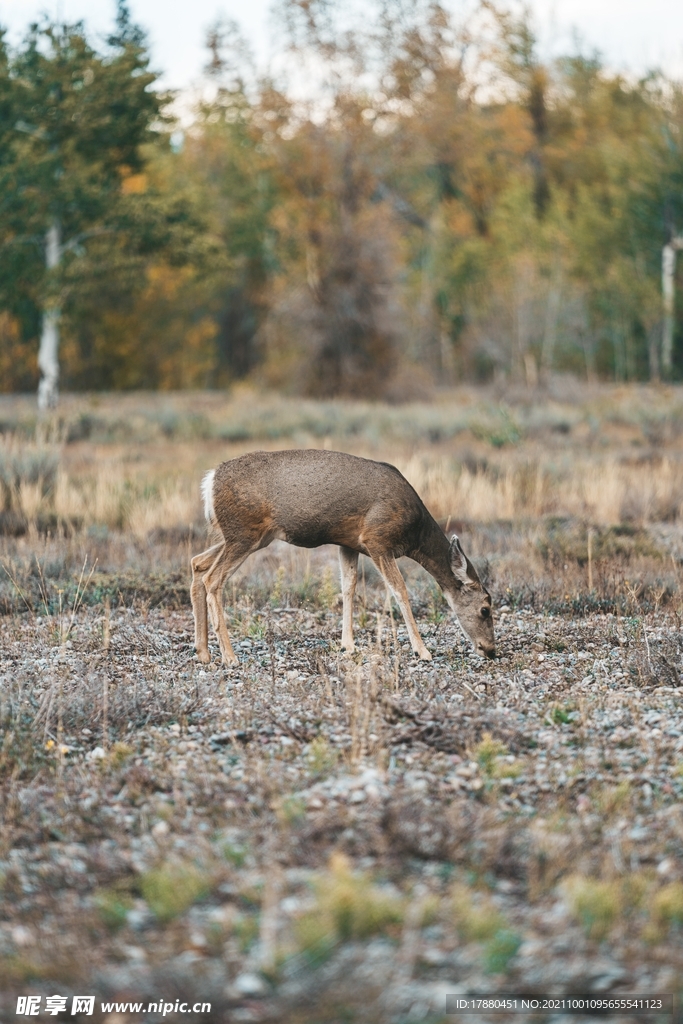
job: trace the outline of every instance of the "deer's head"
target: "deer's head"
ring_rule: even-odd
[[[450,594],[445,594],[463,629],[469,637],[478,653],[488,658],[495,658],[495,642],[491,596],[482,583],[474,567],[463,551],[457,536],[453,536],[450,546],[450,566],[456,583]]]

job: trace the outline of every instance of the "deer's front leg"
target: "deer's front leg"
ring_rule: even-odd
[[[224,542],[219,542],[191,559],[192,578],[191,587],[191,595],[195,632],[195,649],[200,663],[208,664],[210,659],[208,644],[207,596],[204,581],[204,575],[209,569],[224,546]]]
[[[339,552],[343,605],[342,648],[351,654],[355,649],[353,634],[353,604],[357,580],[358,553],[347,547],[340,545]]]
[[[432,655],[426,647],[419,633],[410,607],[407,589],[399,568],[393,556],[389,555],[375,556],[373,560],[380,571],[390,591],[396,599],[405,621],[413,651],[423,660],[427,661],[432,660]]]

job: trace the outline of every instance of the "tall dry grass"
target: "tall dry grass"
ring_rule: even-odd
[[[570,515],[605,527],[627,521],[639,525],[680,519],[683,514],[683,392],[620,388],[599,390],[579,400],[561,402],[551,399],[505,405],[486,392],[462,389],[432,402],[399,407],[359,402],[293,402],[285,398],[237,391],[228,397],[216,393],[151,396],[104,396],[101,400],[68,398],[57,422],[29,427],[29,406],[18,399],[0,406],[5,432],[0,438],[0,510],[26,523],[69,524],[70,530],[100,526],[142,539],[153,530],[183,527],[201,522],[199,483],[203,470],[222,460],[256,448],[313,447],[335,448],[396,463],[436,517],[482,522]]]
[[[674,521],[683,517],[683,463],[667,458],[639,463],[622,461],[614,456],[598,458],[578,455],[558,469],[551,459],[530,460],[524,451],[507,458],[501,456],[479,467],[471,467],[456,457],[425,452],[393,459],[436,517],[482,522],[538,518],[550,515],[579,517],[604,526],[627,522],[641,525],[663,521]],[[163,459],[143,455],[132,464],[119,451],[103,452],[85,470],[70,465],[61,448],[16,442],[4,448],[5,464],[13,458],[13,471],[4,475],[12,482],[3,488],[4,506],[30,524],[47,517],[74,528],[102,526],[144,538],[151,530],[186,527],[201,520],[199,489],[201,473],[196,461],[181,458],[172,443],[166,445]]]
[[[154,529],[168,529],[192,525],[196,521],[198,513],[198,498],[196,482],[185,477],[141,483],[137,476],[132,477],[121,462],[101,466],[96,473],[84,480],[73,479],[64,471],[58,474],[54,497],[53,511],[60,520],[86,526],[99,525],[128,532],[141,540]]]
[[[483,522],[524,518],[538,518],[549,515],[580,517],[601,525],[615,525],[626,521],[639,524],[680,519],[683,512],[683,464],[665,458],[654,463],[625,464],[614,457],[592,459],[579,456],[560,471],[550,462],[517,460],[507,467],[495,464],[481,469],[471,469],[452,459],[421,454],[396,463],[436,517],[449,516]]]

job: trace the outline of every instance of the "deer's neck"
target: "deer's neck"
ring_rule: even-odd
[[[450,547],[448,539],[442,530],[431,516],[426,522],[422,531],[419,548],[412,555],[413,559],[423,566],[433,577],[445,593],[449,593],[454,590],[454,579],[450,561]]]

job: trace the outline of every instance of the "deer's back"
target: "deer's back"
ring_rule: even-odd
[[[312,450],[290,450],[278,452],[254,452],[223,463],[215,471],[213,496],[215,516],[226,540],[238,539],[247,533],[257,539],[261,534],[268,540],[278,537],[298,546],[313,547],[327,543],[343,544],[360,551],[377,550],[378,545],[391,548],[395,554],[403,554],[417,546],[426,519],[432,519],[417,494],[397,469],[387,464],[336,452]]]

